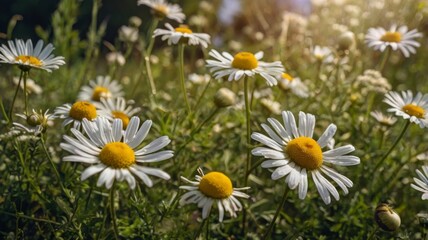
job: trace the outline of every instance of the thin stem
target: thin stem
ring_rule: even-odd
[[[201,233],[203,228],[209,217],[209,215],[207,218],[203,220],[199,228],[198,229],[198,230],[195,234],[193,238],[194,239],[196,240],[199,236]]]
[[[150,56],[150,55],[145,54],[144,58],[145,62],[147,76],[149,81],[149,83],[151,90],[152,95],[156,95],[157,92],[153,77],[151,69]]]
[[[1,95],[0,98],[0,108],[2,115],[5,119],[8,124],[10,120],[9,119],[8,114],[7,114],[5,109],[4,106]]]
[[[185,84],[184,69],[184,49],[185,45],[183,44],[179,44],[178,49],[179,67],[179,71],[181,86],[188,113],[189,114],[191,114],[191,109],[188,100],[187,96],[187,92]]]
[[[23,78],[24,82],[24,91],[25,107],[25,113],[26,115],[29,114],[28,109],[28,100],[27,85],[27,81],[28,71],[25,71],[24,74]]]
[[[24,72],[25,71],[21,71],[17,87],[16,88],[15,93],[13,98],[11,107],[9,111],[9,115],[10,123],[14,122],[13,121],[13,110],[16,99],[18,92],[18,91],[20,87]]]
[[[391,47],[387,47],[385,52],[379,65],[379,72],[382,74],[383,71],[387,61],[389,59],[391,52]]]
[[[18,217],[16,218],[22,218],[27,219],[38,222],[43,222],[52,224],[57,225],[62,225],[62,223],[60,223],[47,219],[37,218],[29,216],[19,213],[15,214],[7,212],[0,210],[0,214],[5,215]]]
[[[209,240],[210,238],[210,223],[209,218],[210,216],[207,217],[206,228],[206,239]]]
[[[370,240],[374,238],[372,237],[374,237],[376,232],[378,231],[379,227],[380,226],[376,226],[376,227],[372,233],[370,235],[367,240]]]
[[[158,24],[159,20],[155,18],[152,22],[146,37],[146,43],[148,40],[148,45],[144,52],[144,57],[146,69],[147,77],[148,77],[149,83],[151,90],[151,94],[155,96],[157,92],[152,73],[150,59],[151,54],[154,44],[154,42],[153,33]]]
[[[195,128],[190,134],[190,135],[186,141],[175,153],[175,158],[177,158],[178,154],[183,150],[185,146],[192,141],[196,133],[198,133],[204,125],[208,122],[217,114],[220,109],[221,108],[215,108],[206,119]]]
[[[110,191],[110,203],[109,205],[110,209],[110,213],[112,220],[114,233],[115,239],[119,239],[118,229],[117,226],[116,219],[116,215],[114,207],[114,202],[115,186],[115,182],[114,182],[112,187]]]
[[[267,231],[266,232],[263,238],[265,240],[270,238],[270,234],[272,230],[274,225],[275,225],[276,220],[279,215],[280,211],[282,210],[283,206],[284,205],[289,191],[288,192],[288,188],[286,188],[282,197],[281,203],[280,204],[277,209],[273,219],[272,220]]]
[[[393,150],[399,142],[404,135],[410,124],[410,122],[411,121],[407,120],[404,127],[403,128],[400,134],[395,141],[388,151],[386,152],[378,163],[375,167],[372,173],[372,174],[376,172],[381,165],[382,165],[385,160]]]
[[[199,105],[202,99],[205,94],[211,83],[211,80],[209,80],[209,81],[205,86],[195,105],[194,107],[194,111],[197,111]]]
[[[146,40],[148,40],[148,45],[146,51],[147,55],[150,56],[154,45],[154,40],[153,33],[159,22],[160,21],[156,18],[153,18],[151,25],[149,29],[148,34],[146,37]]]
[[[265,159],[261,159],[258,161],[248,170],[247,175],[247,176],[251,174],[251,172],[255,169],[264,161],[265,161]]]
[[[250,168],[251,162],[251,154],[250,150],[251,138],[251,123],[250,116],[251,112],[249,102],[249,95],[248,78],[244,76],[244,96],[245,100],[246,120],[246,135],[247,133],[246,140],[247,157],[246,161],[245,176],[244,186],[247,186],[248,178],[248,173]]]
[[[61,180],[61,179],[60,175],[49,153],[45,143],[44,136],[41,136],[41,141],[42,147],[49,161],[52,168],[53,169],[58,182],[60,185],[61,189],[66,196],[71,201],[72,198],[68,192],[65,188]]]

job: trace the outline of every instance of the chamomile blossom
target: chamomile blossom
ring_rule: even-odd
[[[140,127],[140,119],[136,117],[131,118],[128,128],[123,131],[122,120],[116,119],[111,123],[105,118],[100,117],[91,122],[86,119],[83,120],[83,133],[73,127],[71,131],[75,138],[64,135],[64,142],[60,144],[61,148],[72,154],[64,157],[62,161],[66,161],[90,164],[81,174],[81,180],[83,181],[97,173],[101,173],[97,182],[97,186],[105,185],[107,189],[110,189],[115,181],[127,181],[131,189],[136,188],[136,180],[134,176],[143,181],[143,183],[149,187],[153,186],[153,182],[148,175],[155,176],[166,180],[170,179],[170,175],[161,169],[145,166],[145,164],[162,161],[173,157],[173,151],[169,150],[165,150],[159,151],[170,143],[170,139],[166,136],[159,137],[143,147],[141,145],[148,133],[152,124],[152,120],[147,120]]]
[[[80,91],[78,95],[78,100],[89,101],[97,101],[99,102],[101,98],[113,98],[122,97],[124,94],[122,90],[122,86],[115,80],[111,80],[110,76],[97,76],[95,80],[91,80],[88,85],[83,86]]]
[[[413,178],[416,184],[411,184],[411,187],[423,193],[422,198],[422,200],[428,200],[428,166],[423,166],[422,168],[423,172],[419,171],[421,170],[416,170],[416,172],[419,177],[419,179],[417,178]]]
[[[331,63],[334,61],[334,57],[332,52],[330,48],[326,47],[322,47],[317,45],[313,48],[312,52],[313,56],[317,61],[325,63]]]
[[[419,125],[422,129],[423,128],[428,126],[428,94],[423,94],[419,92],[414,97],[412,92],[409,90],[407,91],[402,91],[401,95],[397,92],[392,91],[387,93],[385,96],[384,102],[391,106],[391,107],[386,110],[389,112],[393,112],[397,116],[403,117],[405,119],[409,119],[409,121]]]
[[[47,130],[48,126],[52,126],[53,124],[53,119],[56,117],[52,114],[49,114],[49,109],[44,112],[41,111],[37,112],[33,109],[31,114],[15,114],[19,117],[25,120],[27,124],[28,125],[24,125],[20,123],[15,122],[13,123],[14,129],[16,129],[36,136],[39,135]]]
[[[395,117],[389,115],[385,115],[381,112],[377,111],[372,111],[370,114],[373,118],[377,120],[381,125],[390,127],[390,126],[394,125],[397,120]]]
[[[276,85],[278,81],[275,77],[283,73],[284,69],[280,61],[271,62],[271,63],[260,61],[263,57],[263,52],[258,52],[255,54],[248,52],[240,52],[233,56],[229,53],[225,52],[220,53],[213,49],[208,54],[216,60],[207,60],[207,66],[213,74],[216,79],[219,79],[223,77],[228,76],[228,81],[239,80],[245,76],[251,77],[257,74],[261,76],[266,80],[268,85],[271,86]]]
[[[165,26],[168,29],[156,29],[153,34],[153,37],[161,36],[161,38],[164,42],[166,39],[169,45],[173,44],[184,43],[190,45],[200,45],[207,49],[210,39],[210,35],[203,33],[195,33],[185,25],[181,25],[176,28],[172,27],[169,23],[166,23]]]
[[[101,102],[95,102],[94,105],[99,109],[108,114],[109,118],[114,119],[118,119],[122,120],[124,129],[126,129],[129,123],[130,119],[133,115],[141,110],[141,108],[133,108],[133,107],[129,105],[127,107],[127,103],[125,99],[121,97],[115,99],[107,98],[101,98]]]
[[[61,65],[65,64],[64,57],[60,56],[55,57],[53,54],[51,54],[54,49],[53,45],[49,44],[44,47],[43,46],[44,43],[42,39],[38,41],[35,47],[30,39],[25,42],[20,39],[13,41],[9,41],[7,46],[3,44],[0,48],[0,63],[5,63],[18,65],[23,71],[29,71],[31,68],[47,70],[45,71],[50,72],[54,69],[58,69]]]
[[[421,45],[415,39],[423,36],[415,29],[408,31],[408,26],[403,26],[399,27],[396,25],[392,25],[389,30],[387,30],[381,27],[368,29],[368,31],[365,37],[365,41],[369,47],[382,52],[388,47],[391,47],[393,51],[400,50],[405,57],[409,57],[411,53],[414,54],[416,53],[416,48]]]
[[[229,177],[220,172],[210,172],[205,175],[201,168],[198,168],[199,175],[195,176],[196,181],[187,180],[187,178],[181,177],[182,180],[190,184],[192,186],[180,186],[179,188],[189,191],[181,196],[180,201],[180,205],[192,203],[196,203],[199,208],[202,208],[202,218],[205,219],[209,216],[212,206],[216,204],[219,212],[219,221],[222,222],[224,217],[224,211],[228,211],[231,217],[236,217],[236,212],[242,210],[242,204],[238,201],[237,197],[245,198],[249,198],[248,194],[239,191],[249,189],[249,187],[238,188],[234,188]]]
[[[137,5],[145,5],[151,8],[152,10],[152,14],[156,17],[160,19],[167,18],[174,20],[180,23],[185,19],[185,16],[180,6],[176,4],[171,4],[167,2],[164,0],[139,0]]]
[[[299,97],[303,98],[307,98],[309,95],[309,90],[307,86],[297,77],[293,77],[290,75],[286,73],[282,73],[278,78],[279,83],[279,87],[285,91],[289,90],[294,94]]]
[[[100,116],[103,117],[108,117],[109,115],[108,113],[102,110],[98,110],[95,105],[87,101],[78,101],[73,104],[68,103],[58,107],[54,110],[54,115],[61,119],[64,119],[62,126],[64,127],[72,123],[73,123],[73,128],[80,129],[81,124],[84,119],[91,121],[95,119]]]
[[[283,111],[282,114],[284,126],[278,120],[271,118],[267,118],[270,125],[264,124],[261,125],[268,135],[261,134],[256,132],[251,135],[252,139],[267,146],[265,147],[258,147],[252,150],[252,154],[256,156],[261,156],[267,159],[260,165],[264,168],[274,168],[271,178],[275,180],[285,177],[285,181],[290,189],[294,189],[298,188],[298,194],[300,199],[304,199],[307,194],[309,172],[321,197],[325,204],[330,204],[332,195],[334,199],[339,200],[339,194],[335,187],[324,175],[326,175],[330,178],[347,194],[349,189],[353,184],[351,180],[326,165],[348,166],[360,164],[360,158],[348,154],[356,149],[351,145],[346,145],[334,148],[323,152],[322,148],[327,147],[334,135],[337,128],[335,124],[330,124],[316,142],[313,137],[315,122],[315,116],[301,112],[299,114],[299,126],[297,126],[296,121],[292,113],[288,111]]]

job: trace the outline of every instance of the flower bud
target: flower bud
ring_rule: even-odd
[[[354,33],[350,31],[346,31],[339,36],[338,41],[338,46],[339,50],[349,50],[353,48],[355,44],[355,37]]]
[[[42,118],[41,120],[38,114],[34,112],[35,113],[33,113],[29,115],[28,115],[26,120],[29,126],[35,127],[35,126],[43,124],[42,123]]]
[[[396,231],[399,227],[401,223],[401,221],[400,216],[391,208],[390,208],[387,204],[383,203],[376,208],[374,218],[375,216],[375,220],[380,228],[386,231]]]
[[[221,108],[230,106],[235,104],[236,102],[236,97],[235,93],[230,90],[226,88],[220,88],[217,92],[214,97],[214,102],[217,107]]]
[[[141,26],[142,22],[141,18],[140,18],[136,16],[132,16],[129,20],[129,25],[132,27],[139,28]]]

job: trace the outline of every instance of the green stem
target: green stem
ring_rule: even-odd
[[[60,223],[47,219],[36,218],[34,217],[29,216],[19,213],[15,214],[3,211],[0,210],[0,214],[5,215],[18,217],[16,218],[22,218],[27,219],[38,222],[43,222],[52,224],[57,225],[62,225],[62,223]]]
[[[111,186],[110,195],[110,203],[109,205],[110,209],[110,213],[112,220],[114,233],[115,239],[119,239],[119,235],[118,230],[116,219],[116,215],[114,207],[114,201],[115,187],[116,183],[114,181],[112,188]]]
[[[383,71],[387,61],[389,59],[391,52],[391,47],[387,47],[385,52],[379,65],[379,72],[382,74]]]
[[[23,78],[24,82],[24,91],[25,107],[25,114],[27,115],[29,114],[28,109],[28,100],[27,85],[27,81],[28,71],[25,71],[24,74]]]
[[[211,79],[206,85],[203,90],[196,103],[194,107],[194,111],[197,111],[199,105],[202,99],[205,94],[211,83]]]
[[[206,228],[206,239],[209,240],[210,238],[210,223],[209,218],[210,216],[207,217]]]
[[[1,112],[7,123],[9,123],[10,120],[7,113],[6,112],[5,108],[4,107],[3,101],[1,95],[0,97],[0,108]]]
[[[220,109],[221,108],[215,108],[206,119],[195,128],[190,134],[190,135],[184,144],[176,151],[175,152],[175,158],[177,158],[177,157],[181,151],[185,148],[185,146],[192,141],[196,133],[198,133],[204,125],[208,122],[217,114]]]
[[[276,211],[274,217],[271,222],[268,228],[268,229],[264,235],[263,240],[269,239],[270,238],[270,234],[272,230],[274,225],[275,225],[276,220],[284,205],[289,191],[288,192],[288,188],[286,188],[282,197],[282,198],[281,202]]]
[[[155,17],[152,21],[151,25],[149,29],[148,34],[146,37],[146,42],[148,42],[148,45],[146,51],[147,55],[150,56],[154,45],[154,40],[153,33],[159,22],[160,21],[156,18]]]
[[[149,83],[151,90],[151,94],[155,96],[157,92],[152,73],[150,59],[151,54],[154,44],[154,42],[153,33],[158,24],[159,20],[155,18],[152,22],[146,37],[146,42],[148,42],[148,45],[144,52],[144,57],[146,69],[147,76],[149,81]]]
[[[410,124],[410,122],[411,121],[407,120],[400,134],[395,141],[388,151],[384,154],[380,161],[379,161],[372,172],[373,175],[383,163],[385,160],[390,154],[399,142],[404,135]]]
[[[179,72],[180,78],[181,86],[188,113],[190,115],[191,113],[191,109],[188,100],[187,96],[187,92],[185,84],[184,69],[184,49],[185,45],[183,44],[179,44],[178,54],[179,62],[179,68],[180,74]]]
[[[207,218],[203,220],[199,228],[198,229],[198,230],[195,234],[193,238],[193,239],[197,240],[200,235],[204,226],[207,221],[209,217],[209,215]]]
[[[144,57],[145,63],[147,76],[149,81],[149,84],[151,89],[151,93],[152,95],[156,95],[157,92],[153,77],[152,71],[151,70],[150,55],[146,53],[145,52]]]
[[[54,172],[58,182],[60,185],[61,189],[63,192],[71,202],[72,198],[68,192],[65,188],[61,180],[60,174],[59,173],[49,153],[45,143],[44,136],[41,136],[41,141],[42,147],[47,157]]]
[[[251,123],[250,116],[251,112],[249,102],[249,95],[248,78],[244,76],[244,96],[245,100],[246,120],[246,135],[247,133],[246,140],[246,146],[247,152],[246,157],[246,162],[245,175],[244,186],[247,186],[248,178],[248,173],[250,168],[251,162],[251,151],[250,147],[251,141]]]
[[[248,170],[247,175],[248,176],[250,175],[252,171],[258,167],[264,160],[265,162],[265,159],[261,159],[259,160]]]
[[[50,201],[46,199],[43,195],[41,190],[40,190],[39,186],[34,183],[33,179],[35,179],[31,176],[30,172],[25,163],[24,157],[22,153],[18,148],[16,145],[14,147],[17,152],[18,157],[24,173],[24,175],[26,178],[26,179],[34,189],[36,192],[36,193],[40,198],[49,203]]]
[[[367,240],[370,240],[374,238],[372,237],[374,237],[376,232],[378,231],[379,227],[380,226],[376,226],[376,227],[370,235]]]
[[[11,107],[9,111],[9,115],[10,123],[14,122],[13,121],[13,110],[15,103],[19,88],[20,88],[21,82],[23,78],[24,71],[21,71],[17,87],[16,88],[15,93],[13,98]]]

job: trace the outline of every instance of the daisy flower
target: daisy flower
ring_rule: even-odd
[[[0,48],[0,63],[5,63],[18,65],[22,71],[28,71],[32,68],[41,69],[51,73],[52,69],[58,69],[61,65],[65,64],[64,57],[60,56],[55,57],[53,54],[51,54],[54,49],[53,45],[49,44],[43,47],[44,42],[41,40],[38,41],[35,47],[33,47],[32,41],[28,39],[25,43],[24,40],[19,39],[14,41],[8,41],[8,46],[3,44]]]
[[[97,76],[95,81],[91,80],[88,87],[87,85],[82,87],[78,95],[78,100],[89,101],[100,101],[101,98],[115,98],[123,96],[124,94],[122,90],[122,86],[115,80],[111,80],[110,76]]]
[[[390,112],[394,112],[396,116],[400,116],[407,119],[423,128],[428,126],[428,94],[422,95],[419,91],[414,97],[412,92],[410,90],[406,91],[402,91],[401,95],[397,92],[392,91],[387,93],[385,96],[384,102],[391,106],[387,111]]]
[[[124,98],[120,97],[115,99],[107,98],[101,98],[101,102],[95,102],[94,104],[96,107],[104,112],[108,113],[109,118],[114,119],[118,119],[122,120],[124,129],[126,129],[129,123],[130,119],[133,115],[141,110],[141,108],[132,108],[132,106],[127,106],[126,100]]]
[[[185,25],[181,25],[177,28],[173,28],[170,24],[166,23],[165,26],[168,30],[162,29],[156,29],[153,34],[153,37],[161,36],[162,41],[168,40],[168,45],[174,44],[183,43],[190,45],[202,45],[206,49],[210,41],[210,35],[203,33],[193,33],[191,29],[190,29]]]
[[[78,129],[72,128],[71,131],[75,138],[64,135],[64,142],[60,144],[61,148],[73,154],[63,158],[64,161],[76,162],[90,164],[81,174],[81,181],[85,180],[93,175],[101,172],[97,182],[97,186],[105,185],[107,189],[111,188],[115,180],[120,181],[126,180],[132,190],[136,187],[136,183],[135,176],[142,180],[149,188],[154,184],[148,175],[155,176],[166,180],[171,179],[169,175],[161,169],[143,166],[141,164],[157,162],[173,157],[173,151],[168,150],[158,151],[170,143],[170,139],[166,136],[159,137],[143,147],[141,145],[148,133],[152,124],[152,120],[146,120],[140,128],[140,119],[136,117],[131,118],[128,128],[123,132],[122,120],[116,119],[111,123],[105,118],[100,117],[92,122],[85,119],[83,121],[83,134]],[[85,137],[85,132],[88,137]]]
[[[416,54],[416,48],[420,46],[418,42],[413,39],[418,38],[423,36],[415,29],[408,31],[408,27],[406,26],[397,27],[397,25],[392,25],[388,31],[381,27],[368,29],[368,31],[365,37],[365,41],[369,47],[382,52],[388,47],[390,46],[394,51],[399,50],[402,52],[405,57],[409,57],[411,53]]]
[[[413,178],[416,184],[411,184],[411,187],[419,191],[423,192],[422,199],[423,200],[428,200],[428,166],[424,166],[422,167],[423,173],[419,170],[416,170],[416,172],[420,179],[416,178]]]
[[[208,54],[217,60],[207,60],[207,66],[214,75],[215,79],[219,79],[228,75],[228,81],[238,80],[245,76],[251,77],[257,74],[261,75],[267,82],[268,86],[272,86],[277,84],[277,79],[274,77],[281,74],[284,72],[284,68],[281,63],[277,61],[269,63],[261,61],[259,60],[263,58],[263,52],[258,52],[255,54],[248,52],[240,52],[233,56],[229,53],[225,52],[220,53],[213,49]]]
[[[195,176],[196,181],[191,181],[181,176],[182,180],[192,185],[190,186],[180,186],[179,188],[189,191],[180,198],[180,205],[191,203],[196,203],[199,208],[202,208],[202,218],[205,219],[209,216],[211,209],[214,204],[217,205],[219,213],[219,221],[222,222],[224,215],[224,211],[227,211],[232,217],[236,217],[236,212],[242,210],[242,205],[236,197],[249,198],[248,194],[239,191],[249,189],[249,187],[239,188],[234,188],[229,177],[220,172],[210,172],[205,175],[200,167],[197,170],[199,174]]]
[[[24,132],[36,135],[36,136],[46,131],[48,126],[52,126],[53,122],[51,121],[56,117],[52,114],[48,114],[49,110],[49,109],[44,112],[44,113],[40,110],[41,111],[37,112],[33,109],[31,114],[28,115],[24,114],[15,114],[19,117],[25,120],[28,125],[29,126],[26,126],[22,124],[14,122],[13,124],[15,129],[24,131]]]
[[[294,94],[299,97],[303,98],[307,98],[309,95],[309,90],[307,86],[297,77],[293,77],[290,75],[286,73],[282,73],[278,78],[279,82],[279,87],[285,91],[289,90]]]
[[[68,104],[68,103],[56,108],[54,112],[54,115],[61,119],[65,119],[62,125],[64,127],[72,123],[73,123],[73,128],[80,129],[83,119],[87,119],[87,120],[91,121],[95,119],[100,116],[105,117],[109,116],[109,114],[102,110],[97,110],[94,104],[86,101],[78,101],[73,104]]]
[[[348,192],[348,188],[352,187],[352,181],[329,167],[324,163],[341,166],[348,166],[360,164],[360,160],[357,156],[346,155],[356,149],[351,145],[340,146],[323,152],[322,148],[326,147],[333,137],[337,128],[335,124],[330,124],[317,141],[313,139],[313,135],[315,123],[315,116],[301,112],[299,114],[299,126],[297,126],[294,116],[290,111],[282,111],[284,126],[278,121],[272,118],[268,118],[271,127],[266,124],[261,125],[263,129],[267,132],[268,136],[258,133],[253,133],[251,137],[255,140],[267,146],[268,147],[258,147],[252,150],[252,154],[256,156],[262,156],[267,159],[260,165],[264,168],[274,168],[271,178],[275,180],[285,177],[285,181],[288,185],[290,189],[298,188],[299,199],[303,199],[307,196],[308,180],[308,174],[311,173],[312,178],[319,193],[325,204],[330,204],[332,195],[337,200],[339,200],[339,194],[335,187],[322,174],[329,176],[343,191],[346,195]]]
[[[387,127],[394,125],[397,120],[395,117],[391,116],[384,115],[382,112],[376,111],[374,111],[370,113],[371,116],[378,121],[381,125],[385,126],[389,126]]]
[[[180,23],[185,19],[185,16],[180,6],[176,4],[170,4],[168,3],[164,0],[139,0],[137,5],[145,5],[151,8],[152,10],[152,14],[156,17],[160,19],[167,18],[174,20]]]
[[[317,45],[313,48],[312,53],[314,57],[317,61],[325,63],[329,63],[333,62],[334,59],[332,51],[327,47],[322,47]]]

